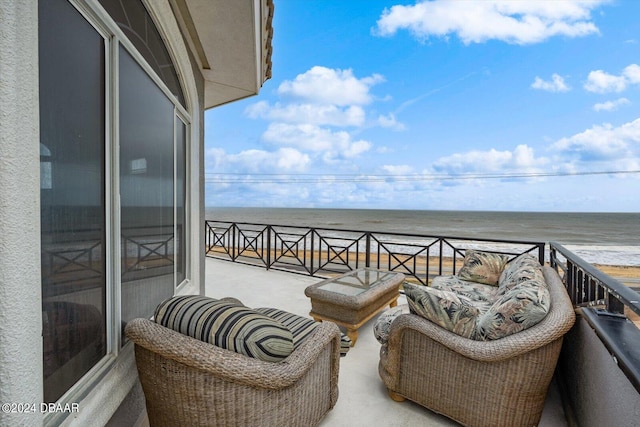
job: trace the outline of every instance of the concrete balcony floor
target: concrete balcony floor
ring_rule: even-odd
[[[456,426],[459,424],[409,401],[399,402],[391,401],[378,374],[378,365],[380,345],[372,334],[375,317],[359,329],[359,336],[356,344],[340,362],[339,385],[339,397],[335,406],[321,422],[321,426]],[[311,308],[310,302],[303,292],[306,287],[321,280],[313,277],[250,266],[210,258],[206,258],[206,295],[215,298],[230,296],[237,298],[249,307],[274,307],[307,317]],[[548,427],[568,426],[556,385],[552,382],[539,426]],[[399,304],[407,302],[402,295]]]

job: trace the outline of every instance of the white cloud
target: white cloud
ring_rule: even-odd
[[[384,170],[390,174],[395,175],[406,175],[410,174],[414,172],[413,167],[409,165],[383,165],[382,168]]]
[[[308,124],[297,124],[271,123],[263,135],[264,139],[269,142],[277,144],[290,146],[304,151],[319,152],[323,153],[322,157],[326,162],[331,162],[339,158],[352,158],[367,151],[372,147],[371,143],[363,140],[353,141],[350,133],[343,131],[335,131],[317,126]]]
[[[611,164],[611,169],[619,169],[618,161],[624,159],[633,159],[638,160],[640,156],[640,118],[615,128],[611,124],[595,125],[591,128],[570,137],[562,138],[550,147],[564,157],[578,161],[598,162],[615,160],[616,164]]]
[[[219,173],[236,173],[239,171],[246,174],[271,172],[275,170],[286,172],[305,172],[310,163],[310,159],[308,155],[290,147],[283,147],[273,152],[254,149],[242,151],[236,154],[228,154],[223,149],[217,148],[211,148],[206,151],[206,167],[208,171]]]
[[[288,171],[293,170],[302,171],[306,170],[306,166],[309,164],[310,160],[308,155],[302,153],[297,150],[288,147],[284,147],[276,152],[278,154],[277,165],[278,169]]]
[[[431,169],[437,173],[462,174],[547,173],[556,171],[571,172],[638,170],[640,165],[640,118],[615,128],[611,124],[595,125],[584,131],[557,141],[548,147],[552,157],[536,156],[533,149],[526,145],[519,145],[513,150],[500,151],[493,149],[486,151],[474,151],[453,154],[439,159],[432,164]]]
[[[618,76],[610,74],[602,70],[591,71],[588,76],[587,81],[584,85],[584,88],[588,91],[598,93],[602,93],[621,92],[627,89],[628,85],[640,84],[640,67],[636,64],[631,64],[623,69],[622,73]]]
[[[505,173],[509,172],[528,173],[540,172],[542,166],[548,163],[548,159],[544,158],[536,158],[532,148],[525,145],[519,145],[512,151],[498,151],[494,149],[487,151],[472,151],[464,153],[457,153],[450,156],[440,158],[433,164],[433,168],[436,172],[443,173],[459,174],[466,173]]]
[[[258,101],[245,108],[244,113],[247,118],[267,120],[268,124],[261,137],[264,149],[245,150],[235,154],[226,153],[222,148],[208,149],[206,156],[206,169],[208,173],[233,174],[232,178],[220,179],[220,175],[209,175],[207,184],[223,195],[226,203],[243,205],[234,192],[251,193],[251,203],[268,205],[274,203],[284,206],[289,203],[300,206],[323,198],[320,190],[308,183],[296,184],[295,189],[287,185],[269,185],[263,175],[291,174],[325,170],[328,165],[352,172],[357,169],[355,159],[373,148],[372,142],[356,136],[358,132],[367,127],[381,127],[400,130],[404,127],[392,113],[374,115],[368,112],[369,104],[385,99],[376,97],[371,92],[371,87],[385,80],[377,74],[362,78],[356,77],[352,70],[332,69],[316,66],[279,86],[277,101]],[[349,197],[346,186],[341,186],[340,195],[341,200],[352,202],[359,198],[366,201],[352,184],[353,195]],[[321,187],[322,191],[328,191],[328,196],[336,198],[335,185],[324,183]],[[271,187],[286,188],[287,190],[275,190]]]
[[[624,77],[626,78],[628,82],[632,84],[636,84],[640,83],[640,67],[636,64],[632,64],[624,68],[623,73]]]
[[[531,86],[532,88],[546,91],[551,92],[568,92],[571,88],[565,83],[564,78],[557,74],[552,74],[552,81],[546,81],[537,76]]]
[[[379,115],[377,122],[381,127],[394,129],[395,130],[404,130],[406,126],[402,123],[397,121],[396,117],[392,112],[387,115]]]
[[[277,103],[272,106],[266,101],[261,101],[246,108],[245,113],[249,118],[261,118],[274,121],[293,123],[302,123],[320,125],[326,125],[342,127],[353,126],[357,127],[362,126],[365,122],[366,115],[364,110],[360,105],[340,106],[324,104],[288,104],[284,105]]]
[[[630,104],[630,101],[626,98],[620,98],[613,101],[607,101],[602,103],[598,103],[593,106],[593,111],[613,111],[617,110],[621,106]]]
[[[530,1],[494,0],[472,1],[465,2],[457,1],[435,0],[418,2],[414,5],[397,5],[385,10],[377,22],[376,33],[383,36],[394,35],[398,30],[407,29],[418,39],[426,39],[431,36],[440,37],[447,37],[451,34],[457,35],[465,44],[480,43],[493,39],[515,44],[527,44],[538,43],[554,36],[579,37],[600,32],[590,17],[591,11],[608,0],[585,1],[581,0]]]
[[[623,76],[617,76],[609,74],[601,70],[590,71],[588,79],[584,86],[585,89],[590,92],[600,93],[621,92],[625,90],[627,86],[627,79]]]
[[[383,77],[377,74],[359,79],[355,77],[351,69],[332,69],[320,66],[315,66],[306,72],[297,76],[293,81],[284,81],[278,88],[278,95],[291,96],[303,99],[315,104],[325,104],[341,106],[352,105],[365,105],[371,103],[373,99],[369,91],[372,86],[384,81]]]
[[[261,118],[270,122],[262,136],[264,142],[290,147],[311,155],[311,161],[319,160],[329,163],[354,158],[372,149],[371,142],[354,137],[357,132],[364,128],[373,126],[400,130],[404,130],[404,125],[398,121],[393,113],[379,115],[375,119],[366,109],[369,104],[380,99],[373,96],[370,90],[372,86],[384,81],[383,76],[376,74],[362,78],[357,78],[351,69],[344,70],[315,66],[307,71],[296,76],[293,80],[285,81],[278,88],[279,101],[272,104],[266,101],[257,102],[246,108],[244,114],[250,118]]]

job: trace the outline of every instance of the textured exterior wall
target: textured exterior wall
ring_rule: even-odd
[[[40,265],[39,154],[38,53],[37,0],[0,2],[0,112],[0,399],[0,403],[34,403],[38,405],[38,413],[28,414],[0,412],[0,425],[42,425],[39,405],[42,400],[42,343]]]
[[[563,382],[567,392],[565,396],[570,399],[571,404],[577,425],[583,427],[622,426],[631,426],[638,425],[640,418],[640,396],[613,359],[611,355],[586,320],[578,315],[576,323],[570,332],[566,335],[560,361]]]

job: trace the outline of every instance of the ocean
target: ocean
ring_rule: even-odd
[[[352,230],[417,234],[452,237],[553,242],[561,244],[590,263],[609,265],[640,266],[640,213],[589,213],[521,212],[456,211],[398,210],[354,209],[278,208],[220,208],[206,207],[206,219],[213,220],[278,225],[285,225]]]

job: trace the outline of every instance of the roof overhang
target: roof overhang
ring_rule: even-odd
[[[271,61],[273,29],[272,22],[274,8],[272,0],[172,0],[174,11],[190,48],[204,78],[204,105],[206,109],[258,94],[263,83],[271,77]]]

